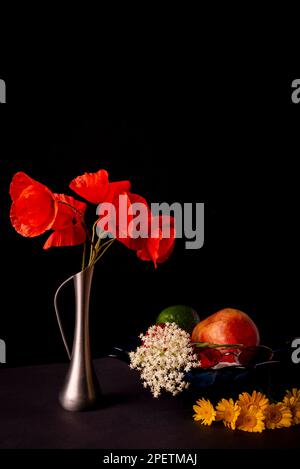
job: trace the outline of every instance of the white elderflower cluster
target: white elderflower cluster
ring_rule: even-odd
[[[175,396],[188,387],[190,384],[184,381],[185,373],[196,367],[200,366],[198,357],[194,352],[191,344],[190,335],[174,323],[167,323],[163,325],[155,325],[150,327],[144,336],[142,333],[140,336],[142,343],[135,352],[130,352],[130,368],[140,370],[144,388],[149,387],[154,397],[158,397],[163,389]]]

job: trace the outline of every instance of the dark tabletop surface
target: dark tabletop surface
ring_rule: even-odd
[[[136,372],[131,371],[125,363],[109,358],[95,360],[96,371],[103,391],[103,405],[97,410],[80,413],[69,413],[59,406],[57,396],[67,368],[64,364],[48,365],[0,370],[0,448],[99,448],[122,449],[139,448],[162,449],[231,448],[300,448],[300,426],[274,431],[266,431],[262,434],[253,434],[237,431],[229,431],[220,424],[210,427],[203,427],[192,419],[192,400],[189,394],[176,397],[164,396],[158,399],[153,399],[148,391],[143,389]]]

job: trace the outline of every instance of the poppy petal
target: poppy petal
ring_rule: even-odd
[[[105,201],[108,202],[113,202],[116,196],[117,196],[122,193],[126,192],[127,193],[130,191],[131,185],[130,181],[119,181],[115,182],[109,183],[109,190],[106,196]]]
[[[70,188],[79,195],[90,202],[96,204],[98,204],[104,201],[109,189],[108,172],[102,169],[95,173],[86,173],[72,180],[70,184]]]
[[[120,242],[121,242],[129,249],[137,251],[142,250],[145,243],[145,238],[141,236],[137,237],[138,238],[132,237],[133,233],[128,232],[132,230],[127,229],[127,237],[118,238]],[[129,193],[127,194],[129,199],[130,205],[140,203],[138,204],[143,204],[146,208],[145,214],[146,220],[142,219],[141,224],[147,226],[148,226],[148,222],[149,208],[146,200],[141,196],[137,194]],[[134,219],[133,215],[128,216],[128,224]]]
[[[132,222],[134,219],[133,213],[129,213],[129,210],[132,205],[137,203],[142,204],[145,208],[146,206],[145,215],[146,218],[143,224],[143,218],[140,222],[143,226],[138,228],[141,230],[144,225],[148,225],[148,216],[149,210],[148,205],[145,199],[139,195],[125,192],[120,194],[115,198],[114,203],[116,211],[116,238],[121,242],[128,248],[136,251],[142,249],[145,239],[141,236],[137,237],[133,237],[133,228]],[[123,220],[122,214],[120,206],[120,196],[126,197],[125,201],[122,202],[126,207],[127,212],[126,219]]]
[[[54,222],[57,212],[57,204],[54,199],[53,195],[49,189],[42,185],[33,184],[24,189],[18,198],[12,205],[10,215],[12,225],[18,233],[26,237],[34,237],[39,235],[50,229]]]
[[[138,249],[138,247],[132,247],[137,244],[131,242],[130,238],[135,241],[129,232],[129,228],[132,220],[133,220],[133,215],[129,213],[130,206],[134,203],[138,202],[144,204],[148,208],[147,201],[140,196],[126,192],[121,193],[116,195],[112,201],[112,210],[106,209],[104,214],[99,217],[98,228],[101,232],[104,231],[110,232],[120,241],[128,247],[132,245],[131,249]],[[125,209],[125,215],[123,212]]]
[[[113,202],[115,196],[123,192],[127,192],[130,190],[131,184],[129,181],[120,181],[109,183],[108,175],[107,171],[102,169],[95,173],[86,173],[72,180],[70,184],[70,188],[79,195],[90,202],[95,204],[99,204],[103,202]]]
[[[73,225],[77,223],[82,221],[87,207],[86,203],[77,200],[70,196],[67,196],[63,194],[54,194],[55,199],[58,203],[58,211],[54,223],[52,227],[55,230],[60,230]]]
[[[141,250],[137,251],[137,256],[142,260],[147,261],[151,261],[154,263],[155,269],[157,266],[157,262],[158,254],[160,239],[158,238],[146,238],[145,241]]]
[[[20,196],[24,189],[25,189],[29,186],[35,184],[39,184],[39,183],[28,176],[26,173],[22,172],[17,172],[13,177],[10,185],[10,189],[9,192],[12,199],[14,202]]]
[[[173,251],[175,243],[175,229],[174,225],[175,221],[173,217],[165,216],[160,216],[158,217],[150,217],[149,223],[154,222],[153,225],[156,231],[151,233],[151,237],[146,239],[142,249],[137,252],[137,256],[141,259],[147,261],[153,261],[155,268],[156,268],[158,263],[163,263],[169,258]]]
[[[172,217],[164,215],[160,217],[160,227],[163,233],[164,227],[168,228],[167,229],[166,236],[163,235],[160,241],[157,260],[158,263],[162,263],[166,261],[171,255],[174,249],[175,245],[175,237],[176,233],[175,228],[175,219]]]
[[[82,224],[76,224],[78,225],[71,226],[62,230],[58,230],[53,232],[47,240],[43,248],[46,250],[52,247],[57,247],[74,246],[79,245],[84,243],[86,239],[86,232]]]

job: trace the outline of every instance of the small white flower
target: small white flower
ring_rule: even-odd
[[[155,325],[150,327],[145,335],[139,334],[143,344],[135,351],[129,354],[130,360],[130,367],[140,371],[144,387],[149,387],[154,397],[158,397],[163,389],[175,395],[188,388],[189,384],[184,381],[184,372],[188,372],[193,368],[199,366],[199,361],[197,357],[194,353],[189,334],[181,329],[174,323],[166,323],[163,327]]]

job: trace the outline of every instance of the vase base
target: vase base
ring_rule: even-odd
[[[101,393],[99,392],[95,396],[88,398],[75,398],[73,399],[68,397],[63,393],[59,393],[59,402],[62,407],[66,410],[72,412],[79,412],[93,410],[100,407],[101,399]]]

